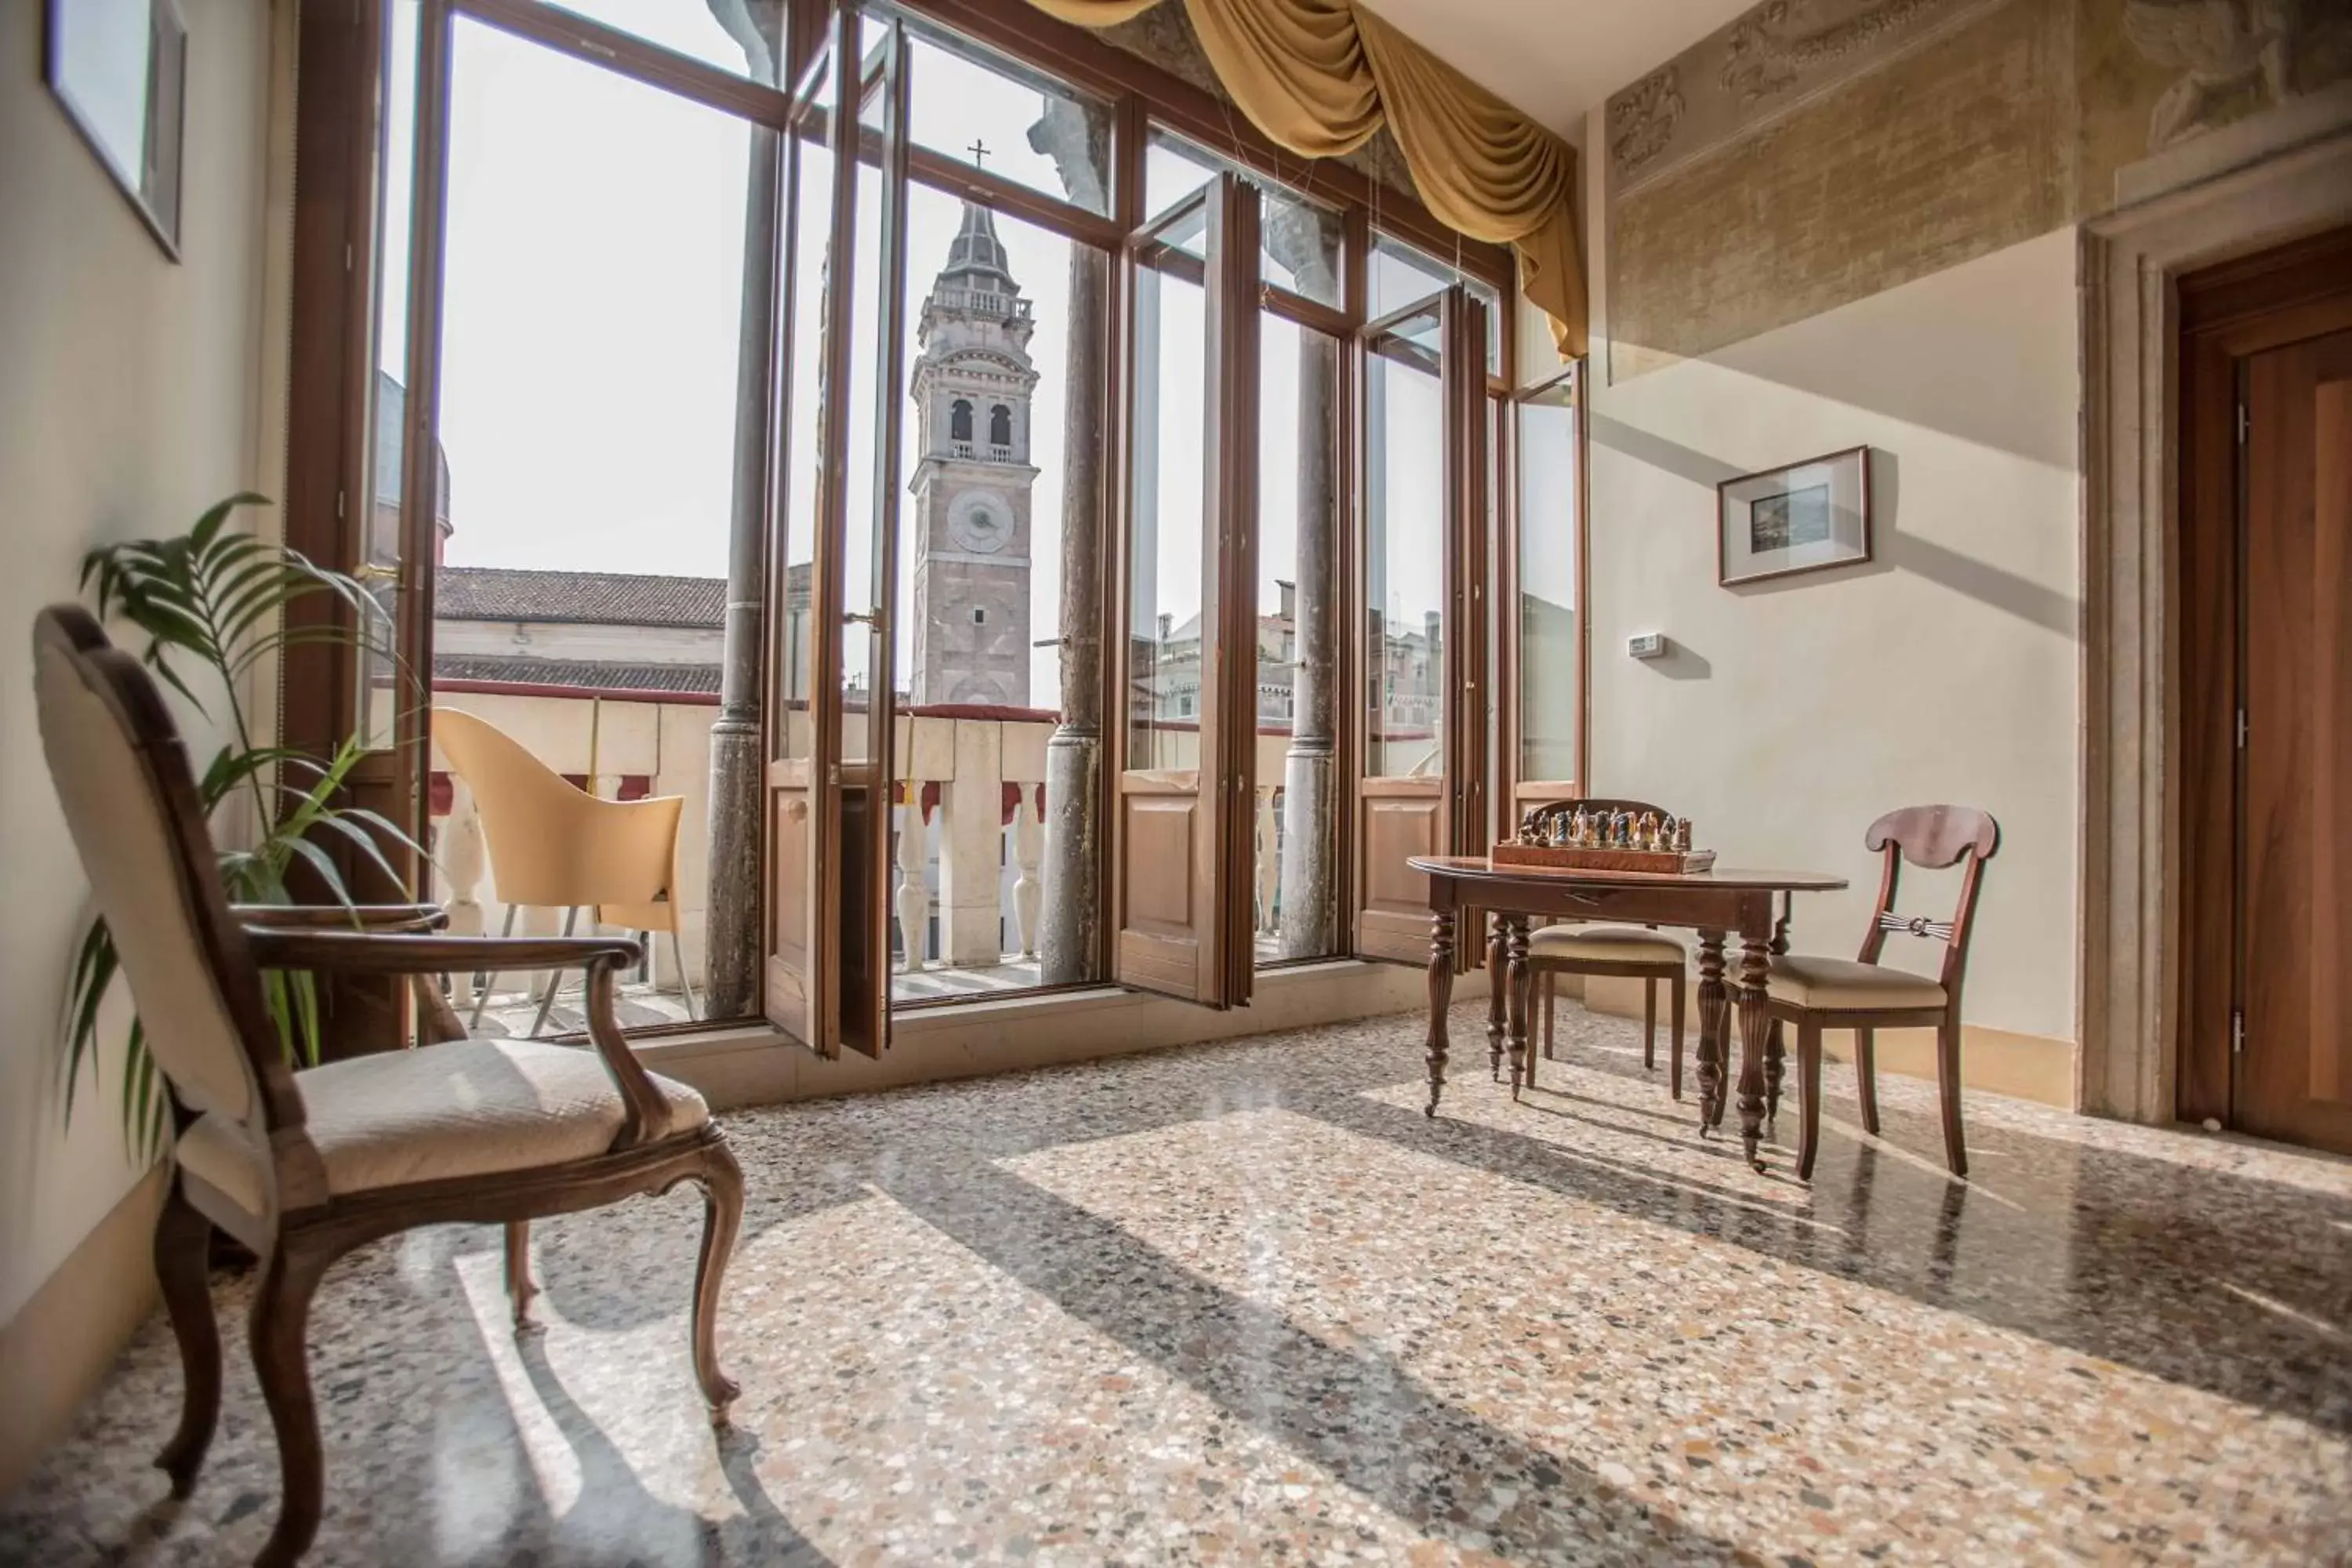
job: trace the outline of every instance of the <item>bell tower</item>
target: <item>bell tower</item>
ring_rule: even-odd
[[[911,571],[914,629],[908,700],[914,704],[953,702],[1028,706],[1030,696],[1031,493],[1039,470],[1030,463],[1032,397],[1039,377],[1027,351],[1035,326],[988,210],[967,202],[947,259],[921,309],[909,393],[916,405],[917,465],[909,485],[915,503]]]

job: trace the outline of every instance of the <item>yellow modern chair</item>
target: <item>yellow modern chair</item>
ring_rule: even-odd
[[[625,802],[604,800],[579,789],[496,726],[460,710],[438,707],[432,710],[432,738],[453,771],[470,789],[478,811],[497,897],[507,906],[504,931],[509,936],[520,907],[564,908],[564,934],[572,934],[580,907],[594,907],[596,921],[627,930],[668,932],[689,1016],[695,1015],[695,998],[683,960],[678,898],[677,844],[683,798],[669,796]],[[556,983],[551,979],[530,1033],[539,1035],[553,1005]],[[488,975],[472,1015],[476,1023],[499,976]]]

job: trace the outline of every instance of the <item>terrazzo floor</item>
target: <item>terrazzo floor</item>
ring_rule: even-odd
[[[311,1332],[330,1486],[315,1563],[592,1564],[1062,1563],[2352,1563],[2352,1164],[2242,1142],[2092,1121],[1984,1095],[1970,1100],[1971,1181],[1943,1173],[1930,1086],[1883,1079],[1884,1138],[1859,1133],[1850,1075],[1829,1069],[1823,1152],[1811,1189],[1788,1179],[1793,1112],[1759,1177],[1642,1070],[1633,1026],[1562,1008],[1566,1066],[1516,1106],[1463,1048],[1438,1121],[1423,1121],[1419,1023],[1405,1017],[938,1088],[725,1116],[751,1188],[722,1318],[722,1355],[744,1390],[732,1431],[713,1437],[691,1384],[684,1324],[700,1207],[689,1192],[537,1227],[543,1331],[519,1340],[506,1328],[494,1232],[445,1227],[366,1249],[329,1276]],[[274,1449],[233,1316],[224,1426],[193,1498],[174,1506],[148,1460],[170,1429],[180,1386],[168,1328],[151,1321],[69,1436],[0,1509],[0,1560],[44,1564],[248,1562],[277,1507]],[[241,1317],[247,1282],[222,1276],[215,1297]],[[1465,1006],[1454,1037],[1483,1044],[1483,1019]]]

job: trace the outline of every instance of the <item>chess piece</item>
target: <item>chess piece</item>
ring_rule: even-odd
[[[1661,851],[1669,852],[1674,850],[1677,819],[1673,814],[1666,814],[1659,823],[1657,847]]]
[[[1659,818],[1655,812],[1643,812],[1637,827],[1637,847],[1645,851],[1655,851],[1658,847]]]
[[[1540,814],[1538,810],[1532,809],[1524,815],[1517,840],[1521,845],[1531,845],[1542,842]]]
[[[1575,811],[1570,823],[1568,842],[1572,846],[1582,847],[1586,844],[1588,834],[1588,822],[1585,811],[1580,805]]]
[[[1677,852],[1688,854],[1692,848],[1692,829],[1690,820],[1685,817],[1679,821],[1676,826],[1675,837],[1675,847]]]
[[[1613,847],[1631,847],[1632,820],[1630,813],[1619,811],[1612,815],[1611,825],[1611,839]]]

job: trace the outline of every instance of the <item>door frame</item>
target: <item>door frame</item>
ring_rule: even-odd
[[[2175,411],[2179,405],[2179,281],[2185,274],[2352,222],[2352,125],[2220,175],[2186,183],[2084,226],[2079,257],[2084,408],[2082,829],[2077,847],[2076,1110],[2154,1124],[2175,1121],[2185,1025],[2179,1006],[2183,918],[2181,649]]]

